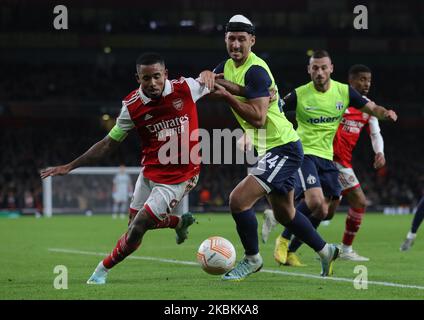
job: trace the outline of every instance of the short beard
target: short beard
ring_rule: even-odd
[[[159,99],[162,95],[162,93],[161,93],[157,95],[153,95],[143,91],[144,94],[150,99],[155,100]]]
[[[150,98],[153,99],[159,99],[161,96],[161,94],[157,94],[159,95],[150,95],[149,99]]]
[[[321,83],[314,82],[314,85],[318,88],[324,88],[328,83],[330,79],[329,77],[325,82]]]

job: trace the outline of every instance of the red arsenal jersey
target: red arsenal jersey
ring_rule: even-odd
[[[352,168],[352,152],[356,145],[362,130],[368,123],[371,126],[378,126],[375,130],[371,127],[371,132],[380,131],[377,118],[373,117],[366,113],[364,113],[353,107],[348,107],[345,112],[342,120],[339,126],[333,142],[334,154],[334,160],[345,167]]]
[[[130,93],[123,101],[121,112],[116,123],[119,128],[126,132],[135,127],[142,142],[141,159],[141,164],[144,176],[156,183],[175,184],[185,181],[198,174],[200,170],[200,158],[198,152],[191,153],[194,146],[199,143],[197,132],[198,126],[198,118],[195,102],[210,91],[193,78],[181,78],[177,80],[166,80],[162,96],[157,100],[152,100],[146,96],[140,88]]]

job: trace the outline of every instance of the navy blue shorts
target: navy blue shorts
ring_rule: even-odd
[[[267,151],[265,155],[259,160],[257,166],[250,170],[250,174],[253,175],[267,192],[267,193],[274,192],[285,194],[294,189],[295,185],[295,175],[300,167],[304,156],[302,146],[300,140],[288,143],[284,145],[273,148]]]
[[[316,156],[310,155],[305,155],[301,166],[296,175],[296,184],[295,195],[296,199],[302,197],[304,192],[305,191],[311,188],[318,187],[322,188],[325,197],[329,197],[334,199],[339,197],[341,193],[341,188],[338,177],[339,177],[339,171],[333,161]]]

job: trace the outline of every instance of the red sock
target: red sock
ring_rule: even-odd
[[[103,265],[108,269],[112,268],[114,266],[120,262],[133,252],[140,246],[141,242],[141,241],[135,244],[129,244],[127,241],[127,232],[121,236],[112,252],[103,261]]]
[[[162,228],[171,228],[175,229],[181,219],[179,216],[173,215],[167,215],[165,219],[159,222],[156,226],[157,229]]]
[[[343,238],[342,243],[347,246],[351,246],[356,235],[360,227],[362,220],[362,218],[365,212],[365,208],[349,208],[348,216],[347,216],[346,220],[346,224]]]

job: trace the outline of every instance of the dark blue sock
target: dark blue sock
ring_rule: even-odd
[[[418,204],[412,223],[411,232],[412,233],[416,233],[418,229],[424,218],[424,198],[423,196]]]
[[[288,228],[285,228],[281,234],[282,237],[288,240],[290,240],[293,234],[292,233]]]
[[[303,242],[296,237],[294,237],[291,241],[288,248],[288,252],[296,252],[300,246],[301,246]]]
[[[308,218],[305,217],[301,212],[296,210],[295,217],[290,223],[285,226],[290,229],[297,238],[305,243],[317,252],[323,249],[326,243],[317,232]]]
[[[232,215],[236,223],[238,233],[245,251],[245,255],[254,255],[259,253],[259,245],[257,227],[258,229],[258,224],[255,213],[252,208],[239,213],[233,214]]]
[[[288,249],[289,252],[295,252],[299,249],[298,248],[304,243],[297,238],[298,237],[294,237],[289,246]],[[319,219],[311,215],[309,215],[308,218],[311,222],[311,223],[315,230],[316,229],[317,229],[321,222],[321,219]]]
[[[322,221],[322,220],[315,217],[311,215],[311,216],[308,217],[312,224],[315,229],[317,229]]]
[[[305,201],[301,201],[296,207],[297,210],[301,212],[304,216],[308,217],[311,216],[312,212],[307,205]]]
[[[303,199],[296,207],[297,210],[303,213],[306,217],[310,217],[312,212],[311,211],[306,204],[306,203]],[[290,240],[293,234],[288,228],[285,228],[281,235],[282,237],[288,240]]]

